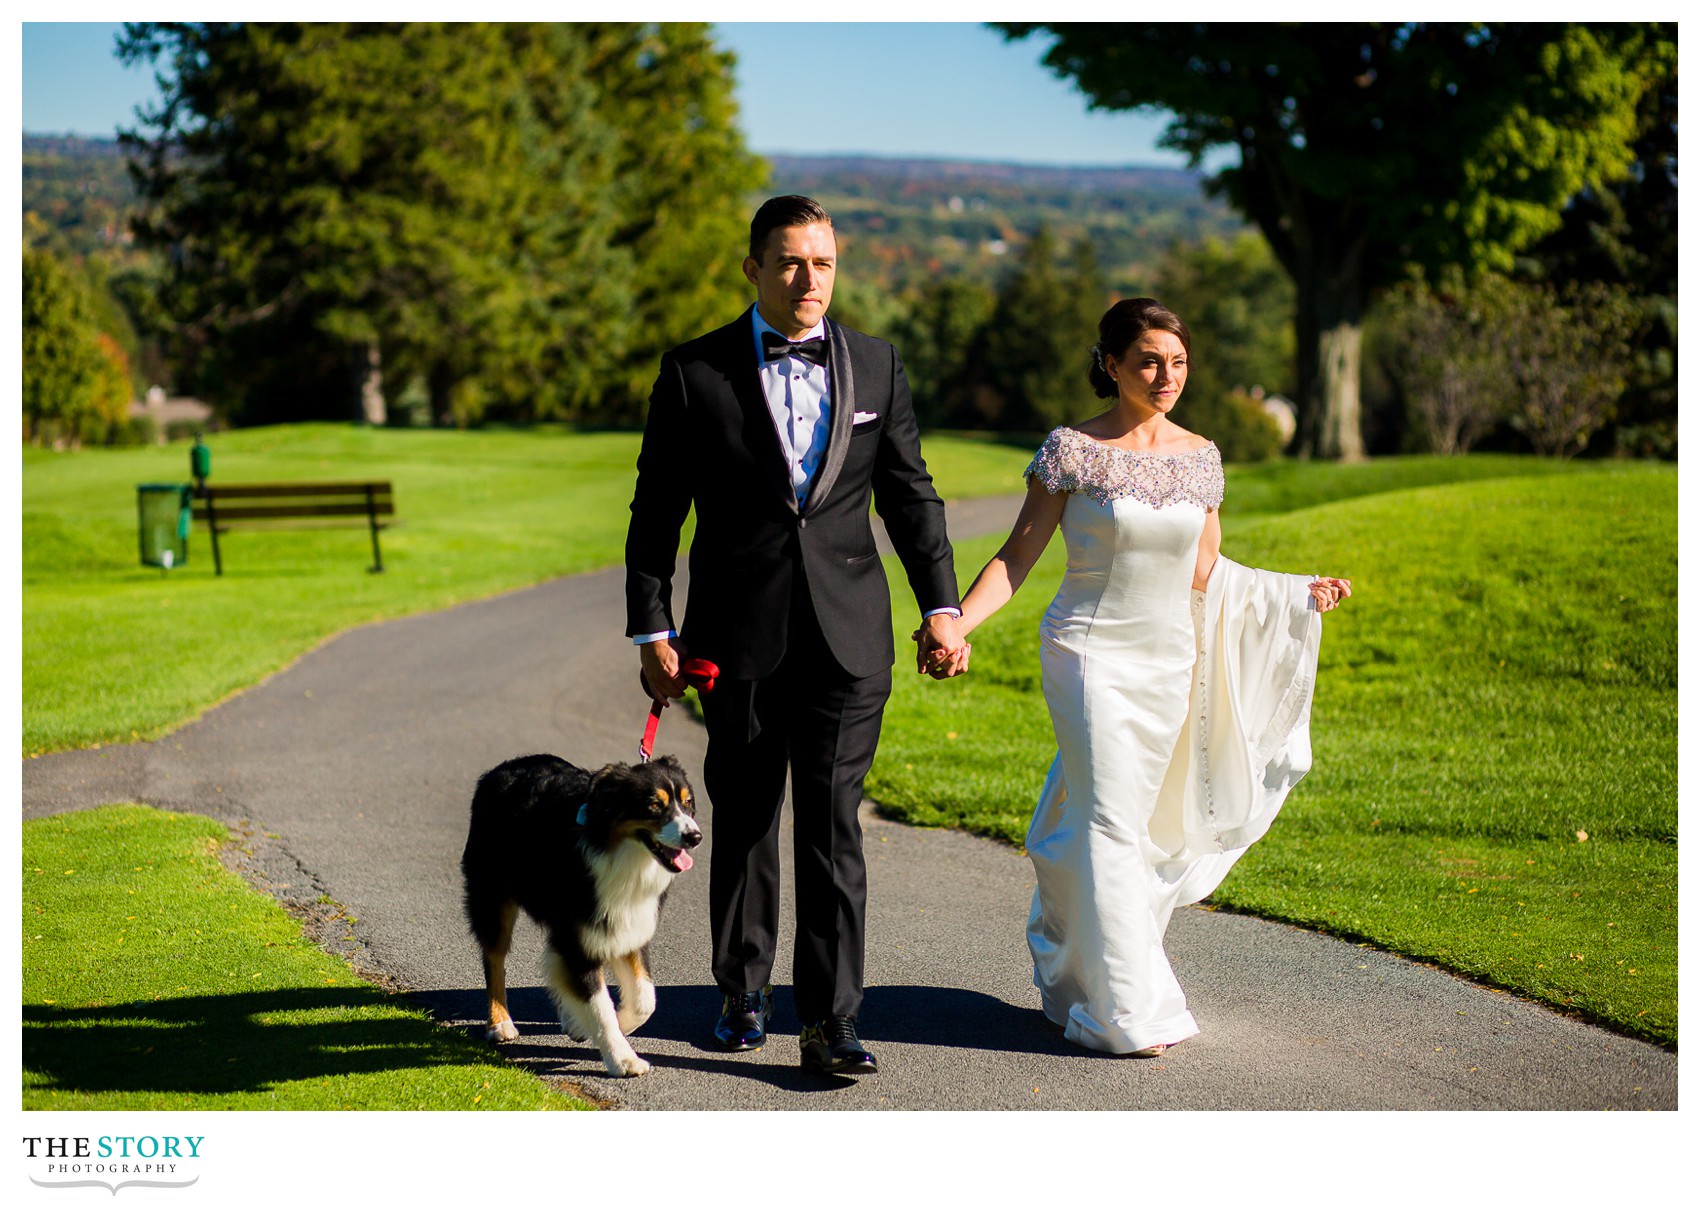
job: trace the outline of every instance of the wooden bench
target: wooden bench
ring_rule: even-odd
[[[365,523],[370,530],[374,562],[371,572],[384,572],[379,542],[380,518],[395,515],[391,484],[386,481],[202,484],[193,502],[193,519],[207,522],[217,575],[223,575],[219,535],[235,527],[324,523],[328,525]]]

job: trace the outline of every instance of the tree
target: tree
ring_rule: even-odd
[[[1402,284],[1387,295],[1380,308],[1381,335],[1391,346],[1385,358],[1429,451],[1450,455],[1462,454],[1505,419],[1513,406],[1517,386],[1503,344],[1504,327],[1514,319],[1500,297],[1509,286],[1502,278],[1489,277],[1471,291],[1458,282],[1450,292],[1441,293],[1419,280]]]
[[[990,286],[970,277],[948,276],[930,279],[904,295],[899,313],[888,331],[902,353],[918,414],[924,425],[946,421],[956,411],[966,414],[968,407],[971,351],[980,332],[990,319],[996,304],[996,294]]]
[[[95,338],[97,361],[90,400],[91,412],[96,424],[108,436],[115,434],[128,420],[130,403],[135,399],[128,356],[119,342],[105,331],[96,331]]]
[[[1602,426],[1611,420],[1633,367],[1632,343],[1640,313],[1625,290],[1593,282],[1561,292],[1547,285],[1507,282],[1505,324],[1495,329],[1518,392],[1511,421],[1541,455],[1568,457],[1582,451]]]
[[[1658,33],[1636,26],[1333,23],[1312,25],[1118,24],[1048,25],[999,25],[1011,39],[1046,30],[1053,38],[1043,62],[1078,84],[1095,108],[1163,107],[1174,115],[1162,141],[1199,163],[1212,147],[1237,148],[1240,162],[1217,173],[1210,183],[1259,226],[1297,288],[1298,451],[1325,457],[1357,457],[1363,452],[1358,396],[1363,318],[1375,294],[1403,277],[1406,266],[1509,269],[1512,255],[1557,228],[1564,205],[1582,190],[1618,179],[1631,165],[1637,108],[1652,76]]]
[[[136,179],[149,209],[138,231],[171,254],[166,304],[202,354],[201,374],[213,391],[244,406],[251,420],[351,414],[359,401],[369,422],[383,419],[383,384],[422,380],[438,422],[485,416],[635,418],[642,404],[634,384],[653,373],[655,345],[717,320],[742,297],[736,219],[759,168],[732,129],[728,58],[711,53],[704,26],[521,24],[160,24],[128,25],[119,52],[128,62],[163,61],[162,100],[124,140],[137,152]],[[699,258],[705,277],[681,279],[656,270],[670,255]],[[718,264],[701,250],[705,232],[729,247]]]
[[[1022,246],[1015,268],[1000,286],[993,311],[974,343],[967,380],[973,394],[967,403],[972,415],[957,415],[958,423],[976,421],[1003,430],[1043,431],[1095,411],[1086,375],[1098,321],[1106,305],[1107,291],[1093,246],[1085,239],[1075,244],[1064,260],[1050,231],[1043,226]]]
[[[748,197],[765,185],[768,167],[745,147],[738,123],[734,86],[734,56],[715,47],[707,23],[670,22],[658,24],[600,23],[572,27],[588,52],[587,70],[598,87],[598,109],[615,132],[612,186],[617,223],[611,240],[631,255],[631,321],[619,381],[604,384],[603,420],[631,422],[642,419],[661,353],[684,338],[725,322],[747,304],[747,287],[740,268],[748,248]]]
[[[1635,368],[1611,428],[1619,453],[1675,456],[1677,432],[1677,59],[1674,31],[1659,25],[1653,28],[1649,51],[1653,81],[1644,94],[1639,113],[1639,132],[1634,142],[1635,164],[1629,175],[1605,188],[1584,190],[1565,211],[1562,227],[1519,257],[1518,274],[1562,288],[1595,281],[1621,287],[1633,297],[1640,314]]]
[[[1247,230],[1231,241],[1208,239],[1199,244],[1171,246],[1158,265],[1155,294],[1186,321],[1192,336],[1187,385],[1181,402],[1185,425],[1210,436],[1228,461],[1258,461],[1278,455],[1283,441],[1278,424],[1262,410],[1261,394],[1294,392],[1293,287],[1260,234]]]
[[[52,254],[42,249],[28,249],[23,253],[21,314],[22,328],[22,408],[26,432],[31,441],[40,441],[53,429],[74,444],[80,441],[86,424],[96,415],[105,364],[87,298],[79,283]]]

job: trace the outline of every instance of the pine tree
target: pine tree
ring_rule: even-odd
[[[166,62],[164,99],[125,140],[139,155],[135,177],[149,209],[140,234],[172,255],[165,302],[199,353],[202,388],[254,420],[357,415],[380,421],[385,389],[423,381],[438,422],[494,416],[636,419],[657,349],[720,319],[743,299],[735,225],[757,166],[732,129],[727,59],[711,52],[703,27],[518,24],[131,24],[120,46],[127,61]]]

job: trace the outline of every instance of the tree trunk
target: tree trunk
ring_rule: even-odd
[[[384,426],[387,422],[387,408],[382,386],[381,351],[377,341],[367,343],[365,365],[361,373],[360,399],[361,418],[365,423],[375,426]]]
[[[1300,456],[1355,461],[1364,459],[1360,402],[1362,323],[1365,306],[1361,277],[1355,264],[1322,271],[1299,283],[1296,322],[1298,395],[1298,423],[1293,450]]]
[[[433,424],[435,427],[452,428],[455,424],[455,418],[451,392],[453,384],[449,373],[442,365],[432,366],[427,375],[427,387]]]

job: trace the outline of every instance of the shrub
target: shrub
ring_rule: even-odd
[[[1394,345],[1385,361],[1407,402],[1409,413],[1426,449],[1446,455],[1466,454],[1474,443],[1504,421],[1515,387],[1510,365],[1500,347],[1503,306],[1492,290],[1470,291],[1457,287],[1440,293],[1421,282],[1409,282],[1391,292],[1382,312]]]
[[[1181,421],[1186,427],[1215,442],[1225,462],[1238,463],[1261,462],[1278,456],[1284,446],[1280,425],[1265,409],[1260,400],[1244,390],[1234,389],[1229,391],[1196,399],[1187,394],[1182,396],[1185,414]]]

